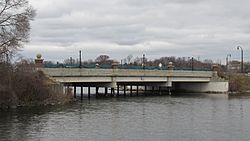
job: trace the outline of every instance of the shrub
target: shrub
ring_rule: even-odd
[[[0,84],[0,107],[11,107],[19,105],[41,105],[61,103],[69,102],[71,97],[64,95],[62,91],[63,87],[47,78],[41,71],[35,71],[34,64],[27,61],[22,61],[17,64],[13,65],[4,63],[0,63],[0,75],[1,79]],[[54,88],[57,87],[57,89]]]

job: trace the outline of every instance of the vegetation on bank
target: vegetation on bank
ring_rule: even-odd
[[[217,71],[218,76],[226,80],[228,80],[229,84],[229,92],[237,93],[241,93],[250,92],[250,77],[249,75],[245,73],[229,72],[225,72],[221,66],[218,66],[213,70]]]
[[[22,61],[18,63],[11,64],[12,57],[16,55],[19,50],[23,45],[29,41],[30,21],[34,19],[36,12],[29,3],[28,0],[1,0],[0,5],[1,12],[0,13],[0,66],[0,108],[4,108],[20,106],[29,105],[40,105],[53,104],[64,103],[70,101],[69,96],[62,94],[62,86],[53,82],[48,78],[41,72],[35,71],[34,64],[27,61]]]
[[[233,73],[229,75],[228,74],[227,78],[229,81],[229,91],[232,92],[250,92],[250,76],[249,76],[245,74]]]
[[[34,64],[30,63],[26,61],[21,62],[13,65],[8,63],[0,63],[0,79],[1,77],[0,86],[0,108],[11,108],[19,106],[34,106],[39,105],[58,104],[69,103],[72,99],[72,94],[63,94],[63,90],[60,84],[55,83],[48,78],[40,71],[35,70]]]

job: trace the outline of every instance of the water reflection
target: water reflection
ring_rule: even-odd
[[[102,140],[100,141],[134,140],[153,141],[172,140],[248,140],[250,128],[248,126],[250,122],[250,95],[229,96],[224,94],[177,94],[170,96],[138,97],[134,97],[102,99],[95,99],[87,100],[64,106],[60,106],[37,108],[39,107],[17,109],[9,112],[1,112],[0,119],[0,136],[2,140]]]

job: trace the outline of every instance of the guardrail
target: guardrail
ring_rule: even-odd
[[[143,66],[145,67],[139,66],[122,65],[118,65],[119,70],[120,69],[124,69],[139,70],[144,70],[142,69],[149,70],[167,70],[167,67],[164,66],[160,68],[157,66]],[[80,68],[78,64],[45,64],[44,67],[47,68]],[[193,71],[211,71],[211,69],[205,68],[174,68],[174,70],[178,70]],[[96,64],[84,64],[80,67],[83,68],[90,69],[94,69],[96,68]],[[112,67],[112,65],[110,64],[102,64],[97,67],[100,69],[111,69]]]

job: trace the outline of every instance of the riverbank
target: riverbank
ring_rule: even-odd
[[[235,73],[227,75],[227,79],[229,80],[229,92],[232,93],[249,93],[250,91],[250,77],[245,74],[240,74]]]
[[[42,72],[36,71],[34,65],[25,61],[16,65],[3,63],[1,64],[0,75],[2,81],[0,81],[0,108],[3,109],[10,108],[14,108],[22,106],[31,106],[50,105],[63,104],[71,102],[73,98],[71,94],[64,94],[63,90],[63,86],[54,82],[45,76]]]

